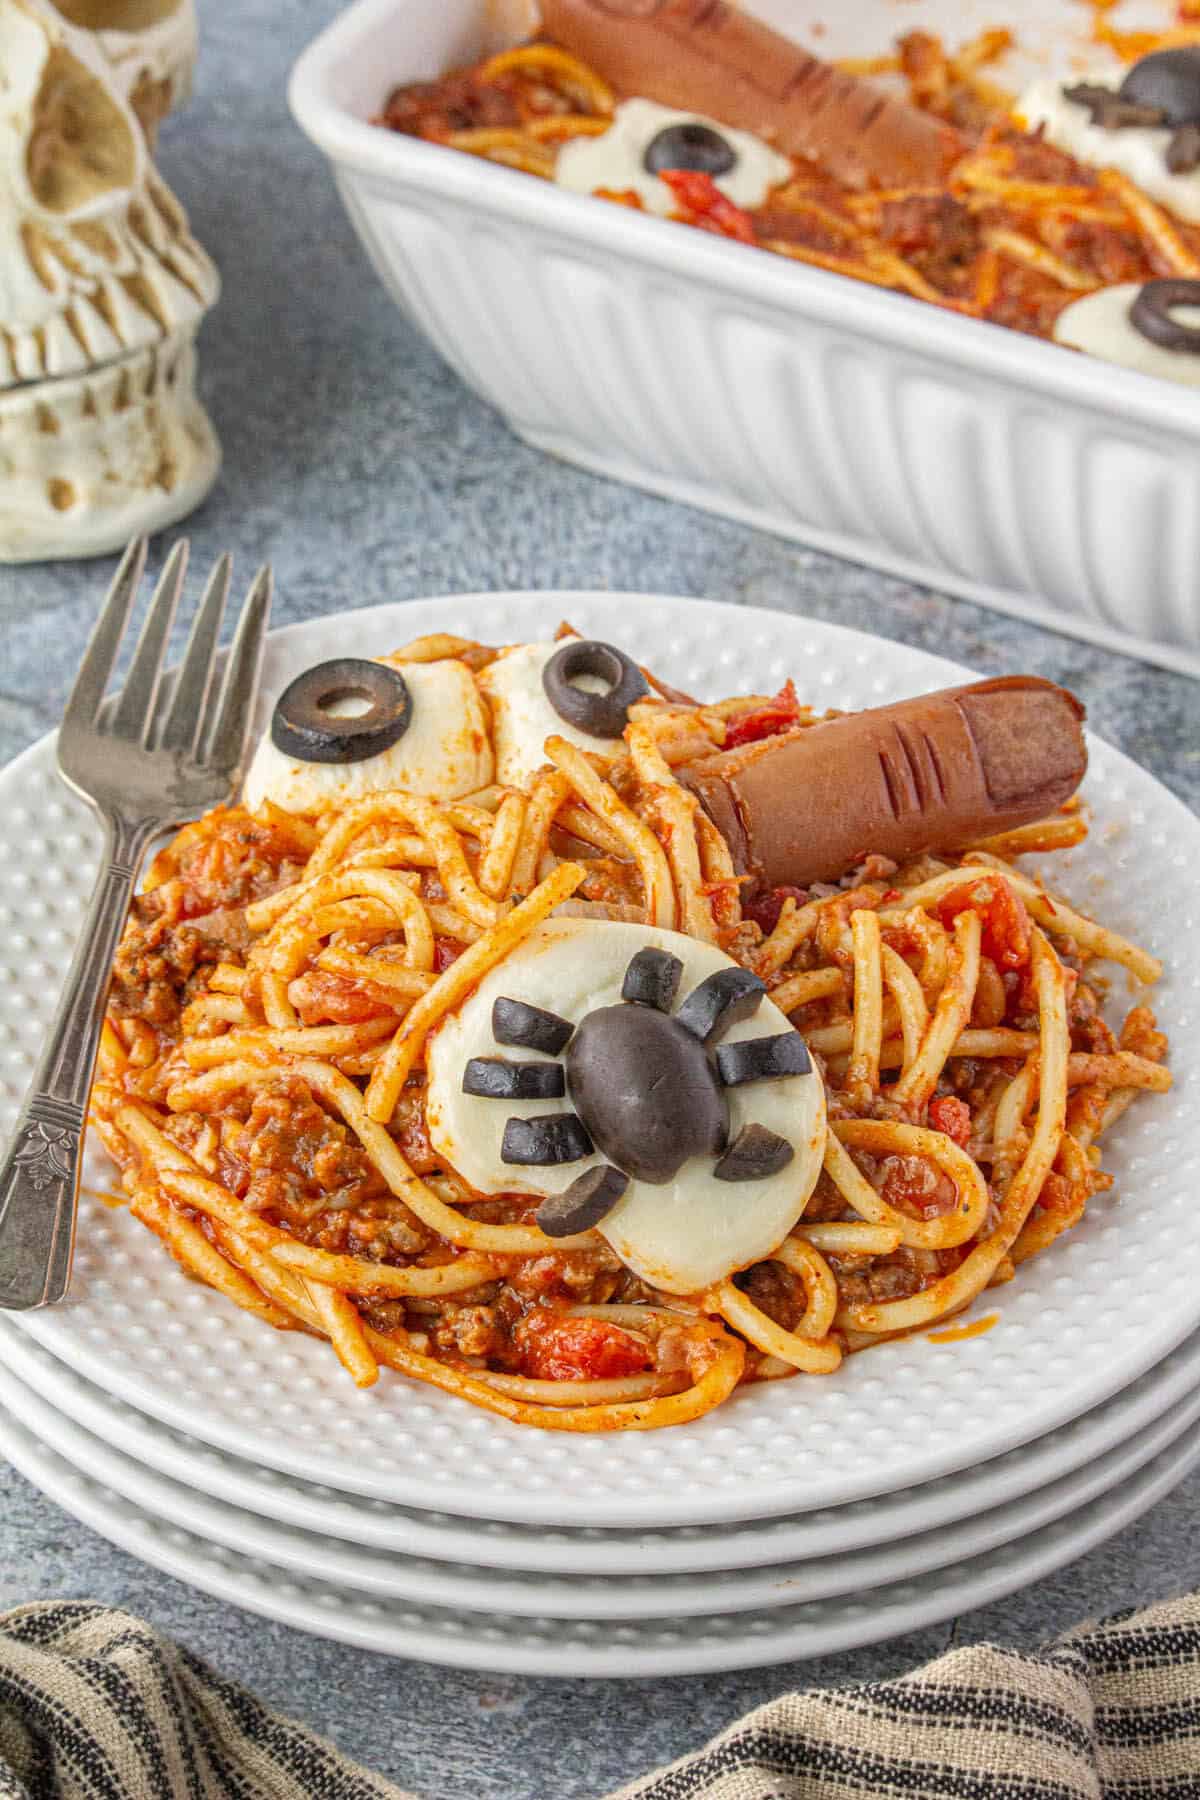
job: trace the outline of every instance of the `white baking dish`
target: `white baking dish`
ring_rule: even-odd
[[[510,170],[384,131],[368,123],[396,81],[427,78],[494,47],[497,8],[486,0],[359,0],[305,52],[292,75],[291,106],[304,131],[330,156],[344,201],[383,282],[454,369],[531,444],[605,474],[1200,675],[1200,402],[1195,393],[846,279],[571,193]],[[821,50],[879,52],[897,29],[949,18],[952,39],[1019,13],[1012,0],[922,0],[898,13],[884,0],[839,9]],[[759,0],[756,9],[801,37],[829,9],[819,0]],[[1052,14],[1076,23],[1085,10],[1070,0],[1023,0],[1026,22],[1041,54]]]

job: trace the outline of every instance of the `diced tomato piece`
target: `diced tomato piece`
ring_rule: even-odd
[[[1030,925],[1027,911],[1020,897],[1002,876],[989,873],[967,881],[944,896],[935,910],[948,928],[964,910],[974,910],[981,915],[983,926],[982,951],[1001,971],[1025,968],[1030,962]]]
[[[777,925],[786,900],[792,897],[799,907],[805,904],[808,897],[806,891],[797,887],[784,885],[774,888],[743,902],[743,916],[757,923],[765,935],[770,935]]]
[[[251,1172],[244,1160],[234,1154],[222,1143],[217,1148],[217,1172],[222,1185],[226,1187],[240,1199],[244,1198],[250,1186]]]
[[[419,1176],[434,1172],[439,1167],[438,1158],[429,1137],[425,1112],[425,1094],[423,1089],[403,1090],[393,1116],[390,1128],[406,1161]]]
[[[890,1205],[902,1211],[908,1211],[924,1218],[942,1216],[952,1210],[957,1201],[958,1193],[954,1182],[932,1162],[922,1156],[906,1154],[886,1157],[881,1165],[883,1177],[881,1191],[883,1199]]]
[[[689,170],[664,170],[660,176],[674,192],[684,222],[745,243],[753,244],[757,241],[750,215],[727,198],[707,173]]]
[[[593,190],[593,197],[598,197],[634,210],[644,210],[641,198],[635,190],[629,189],[615,189],[602,187]]]
[[[731,718],[726,730],[725,748],[730,749],[761,740],[791,729],[803,716],[803,709],[798,701],[793,682],[789,679],[779,691],[758,710]]]
[[[971,1125],[970,1110],[964,1101],[955,1096],[945,1096],[933,1099],[928,1108],[928,1118],[930,1126],[946,1135],[959,1147],[966,1148],[970,1137]]]
[[[288,994],[304,1025],[309,1026],[333,1022],[351,1024],[382,1017],[396,1009],[386,990],[377,989],[369,982],[358,982],[326,970],[311,970],[290,982]]]
[[[621,1377],[646,1370],[653,1362],[648,1348],[625,1330],[604,1320],[591,1317],[559,1316],[545,1309],[536,1309],[523,1320],[514,1335],[521,1353],[523,1371],[532,1378],[546,1380],[594,1380]]]
[[[1048,1213],[1068,1213],[1071,1209],[1073,1194],[1071,1184],[1057,1171],[1051,1170],[1046,1177],[1035,1204],[1033,1209]]]
[[[434,941],[434,966],[437,973],[443,972],[453,964],[464,951],[465,945],[455,940],[439,938]]]
[[[154,858],[149,872],[155,888],[165,882],[175,882],[178,908],[172,917],[190,919],[241,907],[299,874],[298,832],[277,831],[273,823],[251,815],[240,808],[217,808],[186,828]]]

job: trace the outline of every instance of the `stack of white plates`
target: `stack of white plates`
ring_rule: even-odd
[[[277,1334],[184,1276],[150,1235],[102,1198],[113,1172],[97,1157],[86,1176],[74,1286],[65,1306],[0,1322],[0,1449],[45,1492],[116,1543],[205,1590],[300,1628],[397,1655],[536,1674],[622,1675],[702,1672],[831,1652],[916,1628],[997,1598],[1067,1562],[1131,1523],[1200,1458],[1200,1113],[1187,1092],[1200,1049],[1197,964],[1200,824],[1147,775],[1097,742],[1085,792],[1095,816],[1089,844],[1055,860],[1054,881],[1168,962],[1156,1005],[1172,1039],[1177,1089],[1132,1109],[1105,1148],[1116,1190],[1095,1199],[1082,1226],[978,1303],[969,1318],[998,1315],[979,1335],[904,1339],[851,1359],[836,1376],[749,1387],[692,1427],[582,1438],[519,1428],[385,1372],[375,1390],[356,1392],[325,1346],[301,1334]],[[772,691],[789,673],[819,703],[858,706],[945,684],[963,672],[923,654],[808,621],[697,602],[573,595],[471,596],[355,614],[354,646],[369,654],[436,627],[500,642],[546,634],[565,615],[586,632],[615,639],[691,692]],[[0,980],[4,1103],[14,1111],[64,967],[95,852],[94,832],[56,782],[48,742],[0,776],[0,927],[11,965]],[[266,688],[346,646],[345,618],[276,634]]]

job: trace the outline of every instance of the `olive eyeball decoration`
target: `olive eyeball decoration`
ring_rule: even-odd
[[[1200,280],[1179,278],[1153,280],[1142,285],[1130,309],[1130,321],[1143,337],[1169,351],[1200,355]],[[1190,319],[1180,315],[1185,309],[1191,314]]]
[[[1174,128],[1193,123],[1200,123],[1200,46],[1185,46],[1150,53],[1136,62],[1125,76],[1118,91],[1121,99],[1132,104],[1152,109],[1158,113],[1157,123]]]
[[[405,734],[411,719],[411,697],[403,675],[397,670],[365,659],[343,658],[317,665],[297,677],[277,700],[271,722],[271,740],[282,753],[310,762],[341,763],[360,761],[386,751]]]
[[[485,704],[471,669],[457,659],[409,664],[342,657],[306,670],[279,696],[270,725],[258,745],[245,781],[244,802],[252,811],[268,800],[288,812],[315,813],[380,791],[397,790],[436,800],[451,800],[484,788],[494,779],[494,760]]]
[[[567,641],[548,661],[541,674],[546,697],[561,719],[589,736],[599,738],[620,738],[628,724],[629,708],[649,693],[648,683],[631,659],[612,645],[597,640],[575,639]],[[576,685],[581,675],[595,678],[589,687]]]
[[[1119,82],[1110,70],[1101,70],[1086,80],[1066,84],[1054,76],[1040,77],[1022,96],[1015,110],[1016,123],[1087,165],[1118,170],[1183,220],[1200,221],[1200,44],[1152,52],[1135,63]]]
[[[767,996],[760,980],[711,945],[645,925],[556,917],[536,929],[439,1028],[429,1048],[426,1125],[434,1150],[475,1192],[538,1194],[537,1222],[554,1238],[596,1229],[632,1271],[666,1292],[695,1293],[771,1254],[801,1216],[819,1173],[825,1142],[825,1094],[802,1039]]]
[[[728,173],[736,165],[737,155],[735,149],[723,132],[698,120],[687,120],[664,128],[651,140],[644,153],[643,162],[646,169],[654,175],[669,170],[687,170],[705,173],[714,178]]]
[[[554,182],[575,192],[590,194],[599,189],[636,194],[644,210],[665,218],[678,211],[678,200],[662,174],[674,171],[693,171],[708,175],[722,194],[736,205],[750,211],[763,205],[772,190],[792,177],[792,164],[761,138],[703,116],[675,109],[636,97],[618,104],[611,126],[600,135],[570,139],[556,155]]]
[[[495,752],[495,780],[506,786],[524,786],[546,762],[545,741],[558,734],[583,750],[618,753],[628,716],[628,706],[648,691],[641,673],[628,657],[612,646],[572,636],[556,642],[516,645],[504,651],[479,673],[478,684],[490,704]]]
[[[1122,283],[1087,294],[1063,309],[1055,320],[1054,340],[1140,373],[1192,387],[1200,387],[1200,280],[1164,279],[1141,284]]]

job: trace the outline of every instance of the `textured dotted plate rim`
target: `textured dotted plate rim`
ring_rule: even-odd
[[[267,1560],[284,1569],[381,1598],[460,1609],[559,1619],[628,1620],[762,1611],[862,1592],[924,1576],[1011,1543],[1085,1506],[1128,1480],[1200,1420],[1200,1385],[1164,1413],[1155,1424],[1136,1432],[1075,1473],[958,1523],[869,1549],[745,1569],[685,1574],[661,1574],[651,1562],[638,1578],[581,1572],[561,1575],[542,1570],[500,1573],[468,1561],[443,1562],[355,1545],[238,1508],[157,1473],[71,1420],[5,1369],[0,1369],[0,1408],[83,1474],[157,1517],[226,1549]]]
[[[1200,1219],[1188,1205],[1189,1161],[1200,1149],[1200,1113],[1186,1113],[1186,1081],[1122,1122],[1109,1158],[1125,1191],[1124,1209],[1102,1196],[1077,1232],[975,1308],[1001,1314],[997,1331],[975,1340],[934,1347],[923,1337],[881,1347],[825,1383],[797,1381],[741,1391],[714,1415],[673,1432],[569,1439],[512,1425],[390,1376],[369,1396],[353,1392],[325,1347],[295,1338],[264,1340],[267,1329],[188,1281],[141,1228],[92,1199],[81,1210],[79,1282],[61,1309],[20,1316],[20,1325],[61,1359],[130,1404],[234,1454],[334,1488],[443,1511],[524,1522],[633,1528],[721,1522],[833,1506],[923,1483],[1011,1450],[1098,1405],[1168,1354],[1200,1321]],[[816,703],[867,705],[969,676],[969,671],[907,647],[818,621],[719,603],[651,596],[552,592],[453,596],[365,610],[284,628],[269,643],[263,705],[293,671],[344,647],[351,632],[365,654],[430,629],[459,628],[499,642],[550,632],[561,618],[619,639],[674,680],[710,693],[776,685],[789,672]],[[1087,908],[1097,878],[1108,884],[1099,904],[1112,923],[1163,949],[1183,940],[1200,824],[1146,772],[1098,741],[1086,790],[1099,826],[1091,845],[1057,860],[1069,892]],[[57,845],[32,829],[35,816],[52,832],[80,810],[52,781],[52,740],[45,739],[0,775],[0,829],[8,840],[9,942],[20,956],[20,920],[32,924],[39,909],[78,914],[89,873],[88,834],[80,829]],[[14,1109],[69,951],[70,932],[57,923],[23,939],[31,957],[11,971],[0,1023],[21,1048],[5,1062],[4,1100]],[[1200,1024],[1187,1011],[1180,966],[1158,992],[1186,1077],[1200,1053]],[[1118,1275],[1136,1258],[1145,1284],[1131,1293]]]
[[[1193,1426],[1130,1479],[1068,1517],[989,1553],[914,1581],[901,1581],[862,1597],[844,1596],[757,1612],[641,1620],[569,1620],[456,1610],[383,1599],[282,1570],[272,1563],[213,1544],[140,1508],[87,1476],[0,1410],[0,1450],[26,1479],[76,1518],[133,1556],[223,1601],[322,1638],[421,1662],[524,1676],[579,1678],[648,1678],[708,1674],[839,1653],[930,1626],[997,1600],[1052,1573],[1125,1529],[1174,1488],[1200,1459],[1200,1426]]]
[[[901,1542],[1017,1502],[1082,1470],[1132,1438],[1146,1434],[1200,1386],[1200,1335],[1195,1335],[1130,1388],[1074,1422],[976,1469],[960,1471],[929,1485],[822,1511],[721,1526],[698,1526],[640,1532],[535,1528],[398,1508],[385,1501],[338,1493],[241,1460],[183,1435],[114,1399],[20,1334],[0,1323],[0,1366],[16,1376],[27,1392],[136,1463],[219,1502],[310,1533],[394,1555],[544,1575],[633,1576],[744,1571],[785,1560],[796,1562]]]

